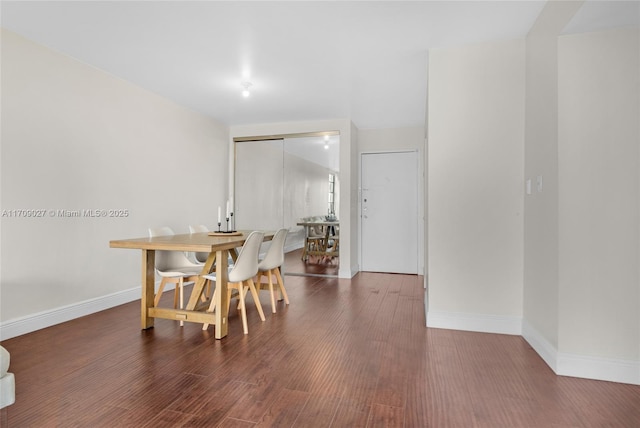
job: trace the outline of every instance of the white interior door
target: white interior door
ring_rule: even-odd
[[[361,259],[363,271],[418,274],[418,160],[416,150],[407,152],[367,153],[361,155]]]

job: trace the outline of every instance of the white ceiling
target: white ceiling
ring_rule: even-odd
[[[340,118],[349,118],[360,128],[385,128],[420,125],[425,122],[427,49],[525,36],[543,7],[544,1],[515,1],[354,1],[288,2],[152,1],[130,2],[121,1],[23,2],[2,1],[0,13],[3,27],[217,119],[229,125]],[[629,13],[638,10],[638,2],[593,2],[599,7],[572,22],[572,32],[585,31],[597,25],[604,16],[608,27],[626,20],[624,25],[638,25],[638,14]],[[246,99],[240,96],[242,80],[252,81],[252,95]]]

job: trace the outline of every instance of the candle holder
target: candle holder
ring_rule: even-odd
[[[230,214],[231,228],[230,232],[234,232],[236,231],[234,225],[233,218],[234,214],[232,211]]]
[[[226,217],[226,233],[230,233],[229,226],[229,219],[230,221],[229,217]]]
[[[217,224],[218,226],[218,232],[221,232],[221,223],[219,220]]]

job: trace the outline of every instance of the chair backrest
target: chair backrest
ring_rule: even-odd
[[[209,232],[209,230],[207,226],[203,225],[190,225],[189,228],[191,234],[196,233],[204,233]],[[209,253],[205,252],[195,252],[194,251],[193,256],[197,262],[201,263],[205,263],[208,257]]]
[[[169,227],[158,227],[156,228],[149,228],[149,235],[150,237],[163,236],[170,236],[175,234],[173,230]]]
[[[155,256],[155,268],[159,271],[168,271],[180,267],[186,267],[194,264],[190,261],[182,251],[162,251],[156,251]],[[170,236],[175,234],[170,227],[159,227],[157,228],[149,228],[148,231],[150,237],[165,236]]]
[[[325,226],[321,225],[312,225],[314,226],[310,226],[310,230],[309,235],[312,237],[324,237],[325,233]]]
[[[284,228],[277,231],[273,239],[265,257],[259,264],[258,268],[262,271],[266,271],[281,266],[284,262],[284,246],[288,231],[288,229]]]
[[[258,258],[259,250],[264,238],[264,232],[253,231],[247,238],[239,253],[235,264],[229,273],[229,277],[228,278],[230,282],[240,282],[253,277],[258,273]]]
[[[190,233],[200,233],[209,232],[209,230],[207,226],[203,225],[190,225],[189,227]]]

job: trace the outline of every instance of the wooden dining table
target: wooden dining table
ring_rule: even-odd
[[[137,249],[142,251],[141,312],[141,326],[143,330],[153,327],[155,318],[178,320],[215,325],[215,338],[220,339],[226,336],[228,332],[227,316],[228,312],[227,292],[229,257],[236,258],[236,250],[242,246],[251,231],[242,231],[234,234],[197,233],[115,240],[111,240],[109,244],[111,248]],[[158,307],[154,305],[155,287],[155,252],[160,250],[169,251],[202,252],[210,253],[202,268],[201,274],[194,286],[185,309]],[[213,293],[213,297],[206,296],[205,289],[206,279],[201,276],[216,271],[216,286],[219,292]],[[274,232],[266,232],[264,239],[269,240],[273,239]],[[214,299],[215,312],[208,311],[211,305],[210,299]]]

